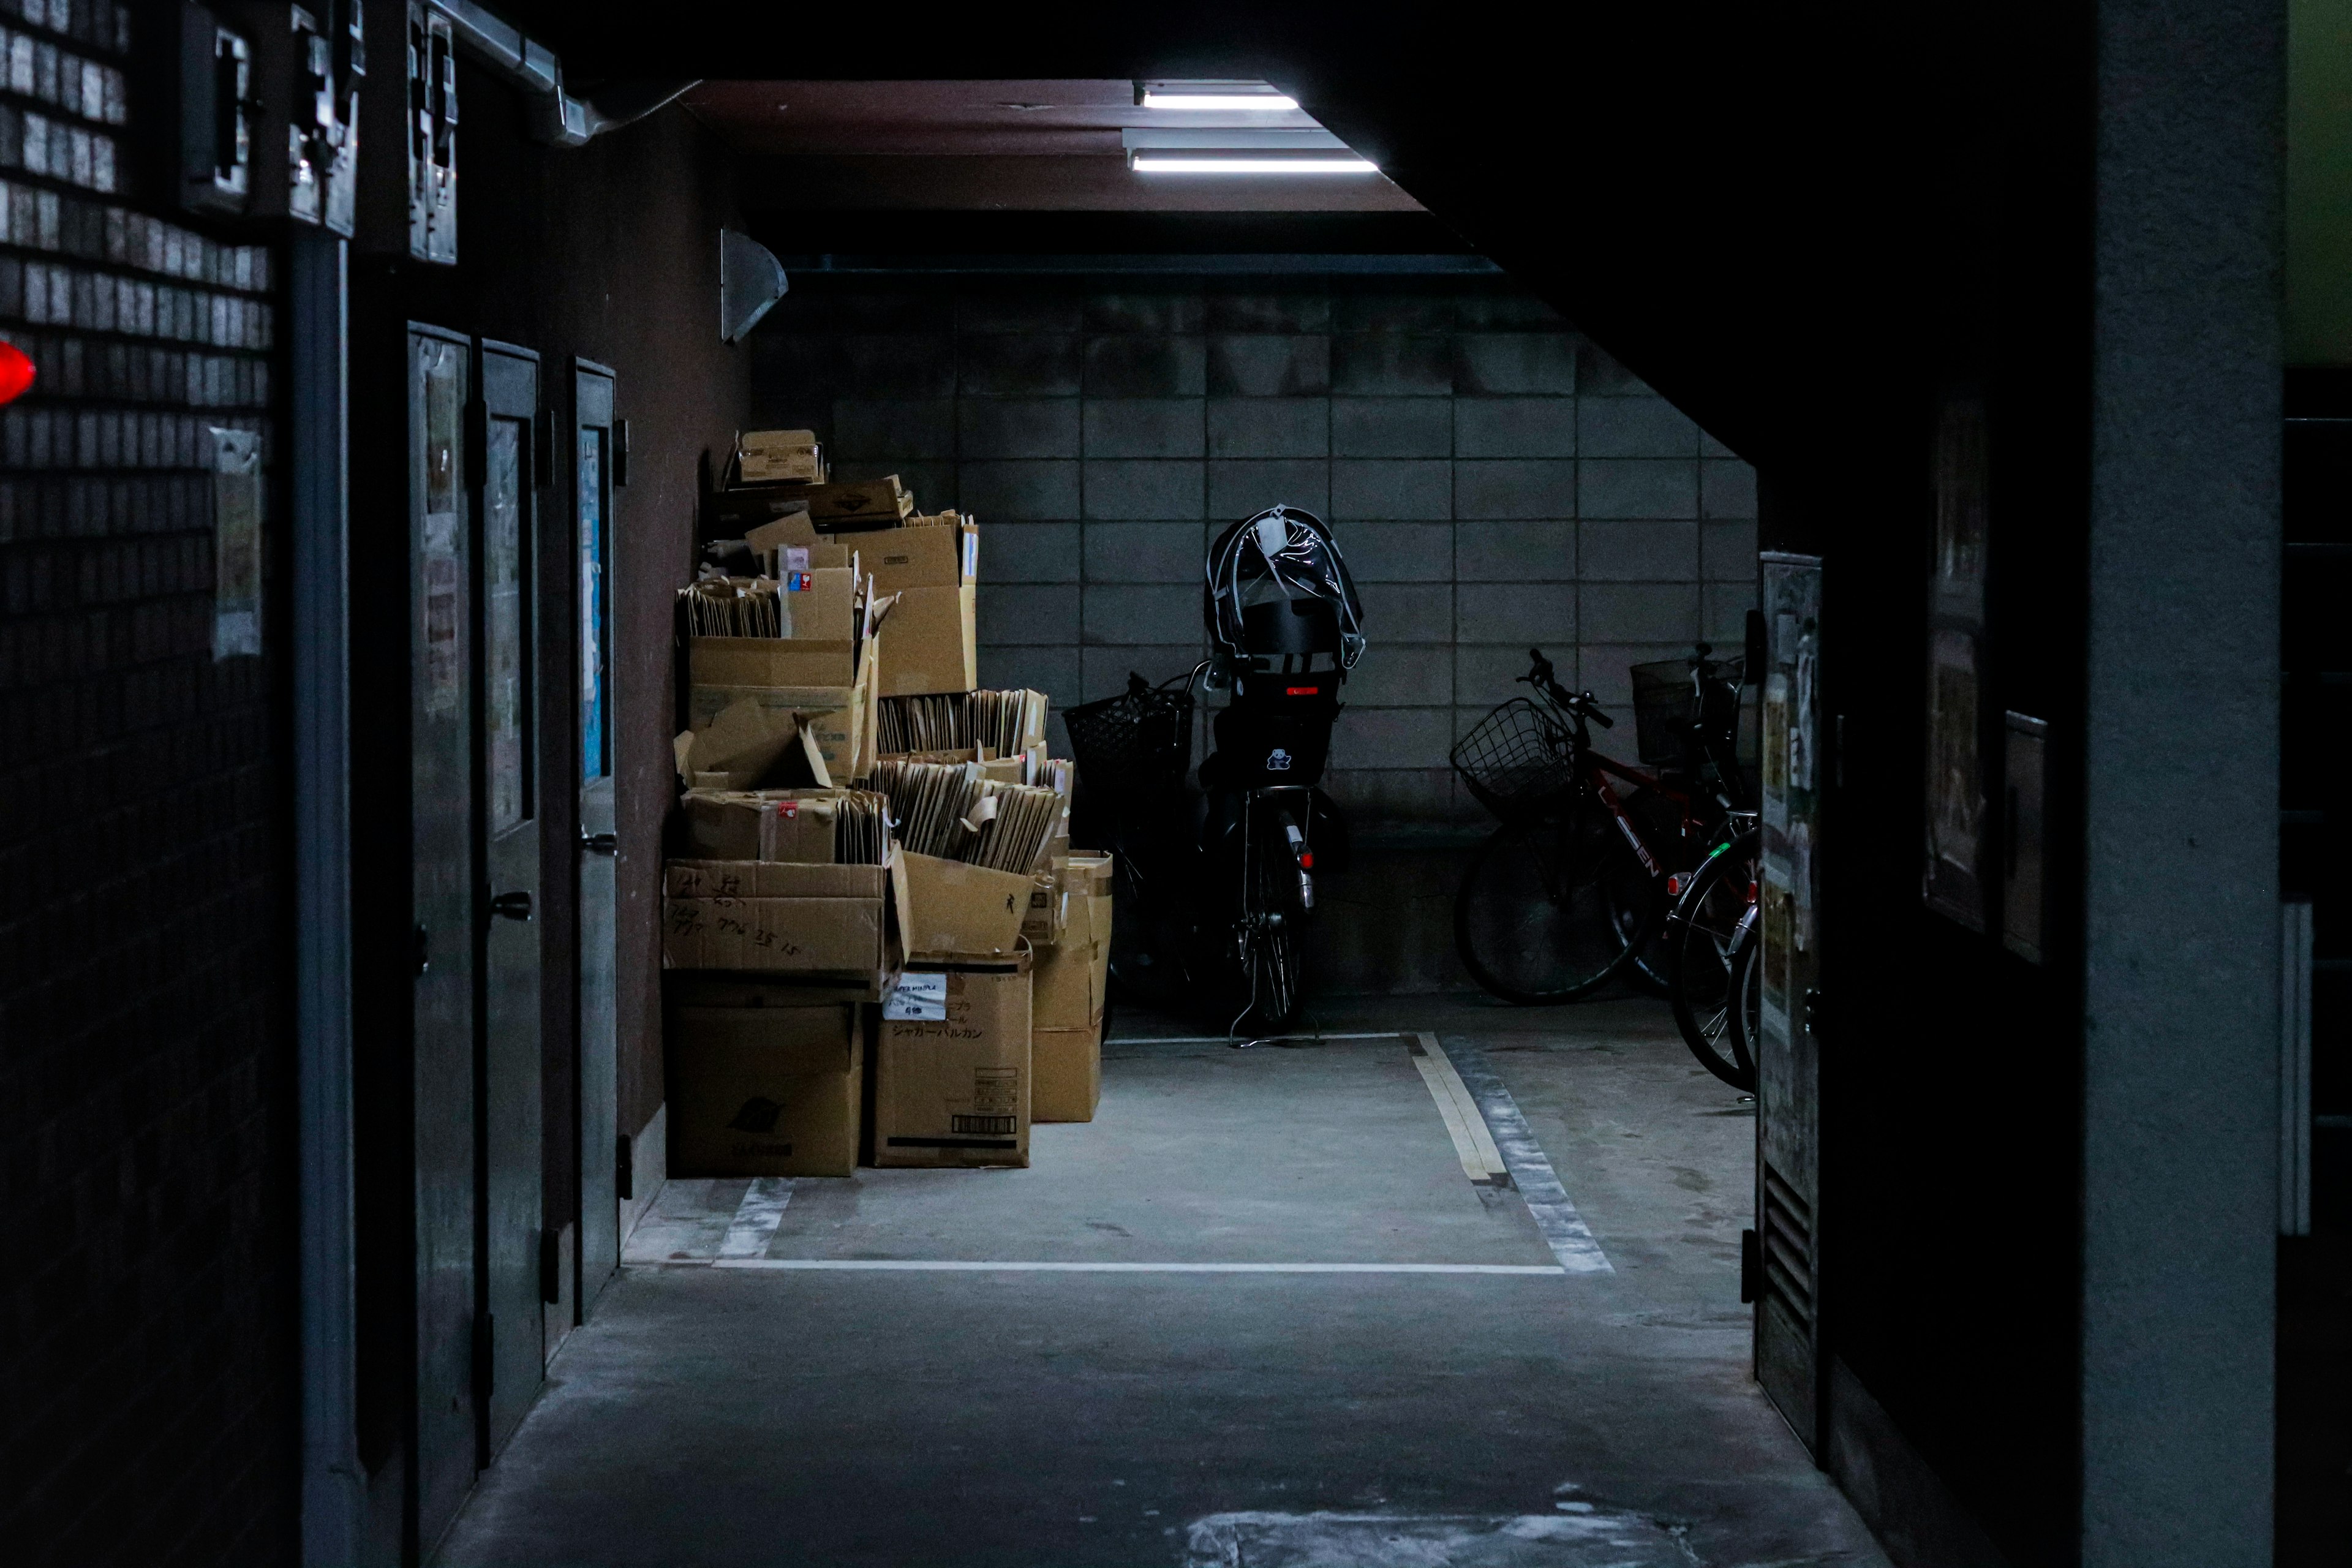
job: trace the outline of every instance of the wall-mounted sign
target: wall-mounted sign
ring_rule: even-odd
[[[1976,931],[1986,927],[1984,879],[1981,867],[1987,816],[1982,756],[1981,679],[1985,613],[1987,519],[1986,420],[1981,400],[1972,395],[1947,397],[1938,414],[1934,451],[1935,550],[1929,590],[1925,777],[1926,837],[1923,894],[1927,906]]]

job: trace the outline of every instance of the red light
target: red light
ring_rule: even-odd
[[[1302,869],[1311,870],[1313,867],[1313,855],[1311,851],[1305,851],[1299,855],[1299,864]]]
[[[0,342],[0,406],[13,402],[32,385],[37,374],[37,367],[28,356],[12,343]]]
[[[1295,686],[1286,688],[1286,694],[1291,696],[1298,696],[1316,695],[1319,694],[1319,689],[1315,686],[1309,686],[1298,687]]]

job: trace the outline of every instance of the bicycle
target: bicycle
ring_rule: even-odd
[[[1740,1026],[1742,942],[1753,926],[1761,848],[1758,813],[1737,810],[1727,820],[1727,829],[1696,871],[1669,880],[1669,891],[1679,895],[1664,923],[1670,997],[1678,1028],[1697,1059],[1712,1075],[1748,1093],[1755,1089],[1755,1064],[1748,1036]]]
[[[1534,693],[1499,705],[1455,745],[1450,760],[1471,791],[1501,822],[1474,856],[1454,901],[1456,948],[1472,977],[1493,995],[1518,1005],[1557,1004],[1591,994],[1640,962],[1665,921],[1667,878],[1699,863],[1733,806],[1719,763],[1691,769],[1687,778],[1650,772],[1601,754],[1591,745],[1591,726],[1614,727],[1590,691],[1572,694],[1558,682],[1551,663],[1532,647],[1530,672],[1520,679]],[[1694,725],[1712,718],[1705,645],[1692,668]],[[1669,980],[1661,953],[1654,984]]]
[[[1234,525],[1212,547],[1204,572],[1204,617],[1216,656],[1155,689],[1131,673],[1127,695],[1071,709],[1066,715],[1081,780],[1089,796],[1108,786],[1123,896],[1132,891],[1136,918],[1113,922],[1133,934],[1127,944],[1114,939],[1113,978],[1162,1004],[1207,1003],[1227,1016],[1227,1036],[1277,1031],[1295,1020],[1303,1000],[1303,927],[1314,906],[1315,843],[1319,832],[1343,835],[1343,824],[1317,784],[1325,767],[1341,684],[1365,646],[1355,591],[1328,528],[1312,515],[1279,505]],[[1182,789],[1195,684],[1204,675],[1233,698],[1214,717],[1215,752],[1201,764],[1198,798]],[[1138,773],[1130,735],[1153,724],[1152,766]]]

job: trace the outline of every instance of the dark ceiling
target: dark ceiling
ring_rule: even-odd
[[[2023,163],[2061,185],[2084,165],[2088,129],[2070,119],[2083,54],[2081,20],[1993,8],[1948,34],[1906,11],[1743,6],[1494,6],[1443,12],[1316,4],[992,11],[785,7],[726,0],[659,14],[597,0],[530,0],[509,7],[559,47],[572,78],[673,76],[730,81],[1119,82],[1148,77],[1251,77],[1273,81],[1474,247],[1499,262],[1747,457],[1815,444],[1823,407],[1884,395],[1921,332],[1966,334],[1971,327],[1919,310],[1998,237],[1949,220],[1991,106],[2020,91],[2045,92]],[[2021,47],[1998,58],[1960,47],[2006,29]],[[709,88],[705,101],[736,101],[753,88]],[[853,205],[838,188],[813,205]],[[1033,133],[990,124],[987,135]]]

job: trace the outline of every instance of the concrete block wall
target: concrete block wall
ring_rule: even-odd
[[[1370,647],[1348,687],[1327,785],[1363,826],[1467,824],[1482,816],[1446,763],[1454,736],[1514,691],[1530,645],[1542,647],[1567,680],[1627,713],[1629,663],[1688,652],[1695,638],[1737,647],[1755,591],[1754,472],[1540,303],[1500,279],[982,281],[803,278],[752,337],[754,417],[763,426],[815,428],[844,478],[900,473],[928,510],[953,504],[982,521],[982,679],[1047,690],[1057,708],[1117,692],[1132,668],[1157,681],[1203,658],[1199,585],[1205,546],[1229,522],[1278,500],[1308,508],[1332,521],[1362,594]],[[1630,727],[1610,745],[1633,755]]]
[[[215,560],[208,426],[259,431],[273,467],[271,253],[249,233],[201,232],[171,212],[173,193],[138,190],[130,137],[158,112],[131,66],[133,47],[176,47],[174,12],[102,0],[0,0],[0,50],[15,66],[0,81],[0,335],[34,359],[38,380],[0,416],[0,1249],[11,1260],[0,1302],[0,1380],[10,1391],[0,1536],[16,1563],[281,1563],[298,1559],[294,1235],[283,616],[269,611],[261,657],[213,658]]]

